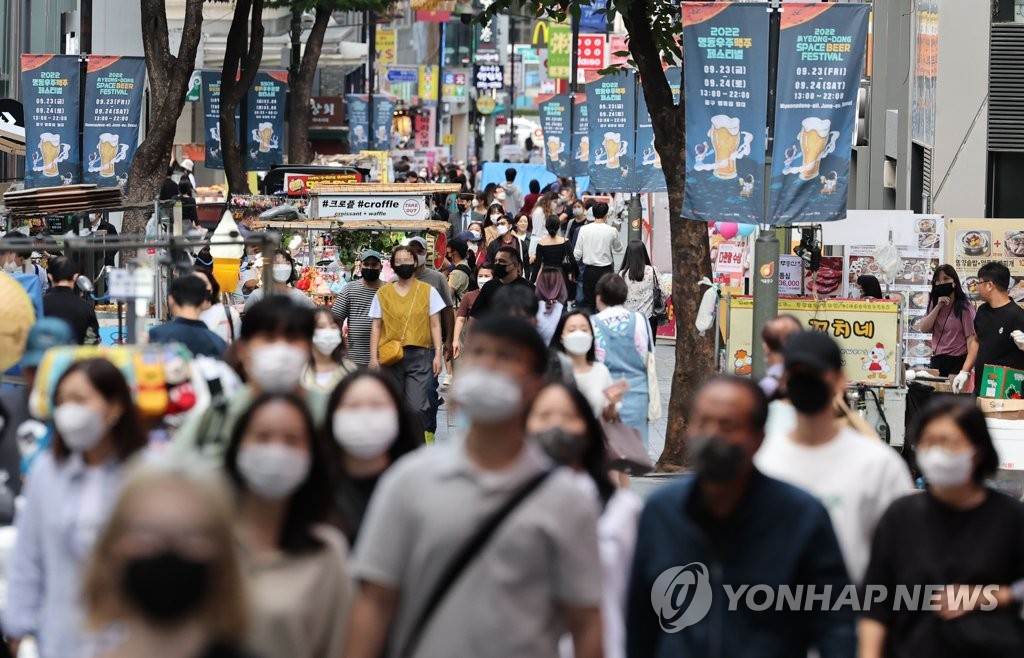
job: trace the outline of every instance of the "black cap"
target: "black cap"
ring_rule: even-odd
[[[841,350],[838,345],[830,336],[823,332],[813,330],[796,333],[790,336],[784,348],[784,365],[787,370],[797,366],[806,366],[820,373],[842,370],[843,366]]]

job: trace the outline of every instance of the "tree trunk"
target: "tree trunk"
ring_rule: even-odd
[[[695,390],[713,372],[714,335],[699,336],[694,325],[703,292],[698,284],[702,277],[711,275],[710,253],[706,222],[683,220],[682,213],[685,179],[685,106],[681,90],[679,106],[674,104],[671,90],[662,67],[661,56],[651,27],[648,0],[634,0],[623,15],[629,38],[630,52],[638,68],[655,135],[655,148],[661,156],[668,190],[671,244],[673,260],[672,298],[676,324],[676,349],[665,448],[658,465],[659,470],[668,471],[681,469],[686,465],[685,434],[687,405]]]
[[[305,45],[305,49],[296,75],[291,84],[289,99],[289,164],[300,164],[309,163],[313,155],[308,135],[311,124],[311,116],[310,103],[313,81],[322,49],[324,38],[331,16],[331,5],[327,2],[320,2],[316,8],[316,17]]]
[[[152,202],[157,198],[168,166],[177,122],[185,103],[185,94],[195,63],[203,19],[202,0],[187,0],[185,17],[177,57],[170,54],[165,0],[143,0],[141,4],[142,32],[151,95],[149,127],[145,138],[136,151],[130,168],[125,192],[126,202],[130,204]],[[152,210],[132,210],[125,213],[122,234],[142,234]]]
[[[248,140],[246,135],[237,136],[235,112],[246,96],[253,83],[262,58],[264,31],[262,22],[263,0],[237,0],[227,39],[221,81],[220,111],[219,124],[223,149],[224,167],[230,194],[245,194],[249,192],[246,170],[246,147]]]

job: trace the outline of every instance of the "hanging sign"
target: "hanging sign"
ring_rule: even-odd
[[[127,182],[128,172],[138,143],[146,72],[145,58],[139,57],[127,57],[91,55],[88,60],[86,77],[83,134],[83,144],[87,159],[82,182],[95,184],[101,187],[123,185]]]
[[[283,163],[283,145],[284,118],[288,75],[286,71],[259,71],[254,79],[253,86],[249,89],[247,103],[248,118],[247,125],[249,131],[247,169],[263,171],[269,170],[272,165]]]
[[[26,158],[25,169],[25,187],[30,188],[79,183],[81,163],[78,128],[80,117],[80,61],[78,56],[46,55],[21,55],[22,92],[24,109]]]

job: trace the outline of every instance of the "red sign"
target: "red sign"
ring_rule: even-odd
[[[618,56],[614,53],[621,52],[628,52],[628,47],[626,35],[611,35],[609,46],[608,65],[609,67],[618,65],[619,66],[625,67],[630,55]]]
[[[342,103],[342,97],[324,96],[310,98],[310,103],[312,119],[312,126],[318,128],[333,128],[342,129],[344,126]]]
[[[416,114],[414,117],[414,124],[415,144],[417,148],[427,148],[433,145],[433,127],[430,115]]]
[[[580,34],[577,43],[577,59],[579,68],[585,70],[597,70],[605,68],[605,60],[606,40],[604,35],[584,34]]]
[[[446,11],[427,11],[419,10],[415,12],[415,21],[420,22],[448,23],[453,13]]]
[[[363,182],[363,177],[358,173],[347,172],[334,174],[308,174],[284,173],[284,188],[289,196],[304,196],[316,191],[321,185],[326,185]]]

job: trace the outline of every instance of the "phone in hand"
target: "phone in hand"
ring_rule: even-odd
[[[623,396],[629,389],[628,382],[624,379],[620,379],[604,390],[605,395],[611,404],[617,404],[622,401]]]

